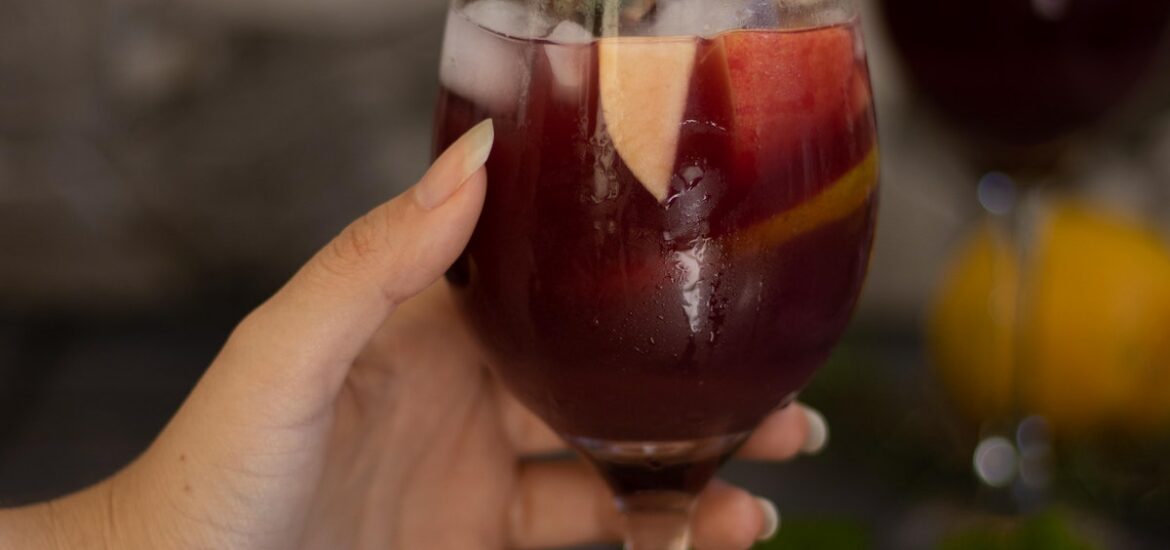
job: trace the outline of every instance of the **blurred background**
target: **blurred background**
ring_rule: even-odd
[[[779,466],[736,463],[726,475],[779,503],[785,522],[774,548],[1166,548],[1170,542],[1170,108],[1164,0],[1129,0],[1149,31],[1097,32],[1110,19],[1085,15],[1116,0],[1009,0],[954,2],[863,1],[883,146],[882,214],[867,290],[852,330],[803,399],[824,410],[835,432],[827,454]],[[179,405],[234,324],[350,220],[414,182],[427,166],[445,1],[433,0],[0,0],[0,505],[57,497],[107,476],[141,451]],[[991,21],[1002,15],[1008,24],[966,35],[963,20]],[[933,3],[948,13],[907,17]],[[958,75],[958,60],[978,68]],[[1066,40],[1047,51],[1042,40]]]

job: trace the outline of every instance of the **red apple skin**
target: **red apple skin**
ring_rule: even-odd
[[[703,238],[714,238],[718,245],[741,251],[760,247],[744,241],[747,228],[760,226],[820,195],[866,159],[874,147],[875,135],[865,60],[856,58],[854,33],[848,27],[830,27],[807,31],[736,31],[698,43],[680,128],[672,178],[668,186],[640,201],[636,212],[668,229],[660,246],[678,251]],[[596,293],[598,299],[620,298],[658,284],[669,284],[681,274],[670,261],[649,249],[608,260],[621,266],[606,268],[623,275],[606,279]],[[619,170],[630,179],[638,179],[623,165]],[[702,176],[693,180],[683,177],[691,172]]]
[[[720,36],[726,59],[734,123],[733,163],[728,200],[743,202],[746,218],[761,219],[789,209],[814,196],[863,160],[874,146],[876,135],[865,60],[857,55],[859,37],[851,27],[839,26],[802,31],[735,31]]]

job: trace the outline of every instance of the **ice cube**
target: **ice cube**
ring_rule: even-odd
[[[568,100],[580,98],[580,89],[589,70],[590,49],[589,45],[594,39],[593,34],[582,26],[572,21],[565,20],[559,23],[546,38],[551,42],[545,46],[554,77],[558,85],[558,93]]]
[[[594,37],[592,33],[576,22],[568,20],[564,20],[555,26],[552,31],[548,34],[547,39],[558,44],[578,45],[583,44],[587,44],[593,41]]]
[[[660,36],[711,36],[724,31],[749,27],[757,9],[758,0],[659,0],[656,18],[652,28],[652,34]]]
[[[440,80],[446,88],[488,110],[492,115],[509,115],[518,108],[523,83],[530,68],[526,60],[524,44],[501,36],[483,28],[471,21],[465,14],[452,10],[448,15],[440,63]],[[485,2],[476,2],[473,6]]]
[[[507,0],[479,0],[466,5],[463,9],[464,14],[472,21],[479,26],[504,35],[524,39],[535,39],[543,37],[547,34],[553,23],[541,10],[526,8],[523,3]]]
[[[855,8],[853,4],[845,0],[777,0],[780,16],[780,28],[801,28],[816,27],[846,23],[851,20],[855,13]]]
[[[752,0],[745,9],[749,12],[747,16],[747,23],[743,28],[760,29],[774,29],[778,27],[780,23],[780,11],[777,0]]]

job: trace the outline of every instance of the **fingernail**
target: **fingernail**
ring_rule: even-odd
[[[454,194],[470,176],[482,167],[489,157],[494,140],[494,125],[488,118],[470,129],[445,151],[439,161],[457,163],[459,172],[444,171],[441,175],[424,177],[414,188],[413,195],[418,206],[425,210],[431,210],[442,204]],[[448,155],[455,155],[460,158],[447,159]]]
[[[758,537],[758,541],[767,541],[774,537],[780,528],[780,516],[777,508],[770,500],[760,497],[755,497],[764,517],[764,523],[762,528]]]
[[[808,427],[808,432],[803,446],[802,447],[802,452],[807,455],[815,455],[819,453],[826,447],[829,436],[829,429],[825,417],[818,411],[812,408],[804,406]]]

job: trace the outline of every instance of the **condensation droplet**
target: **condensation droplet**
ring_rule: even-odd
[[[682,177],[687,189],[691,189],[700,182],[701,182],[704,175],[704,170],[698,166],[691,165],[683,169]]]

